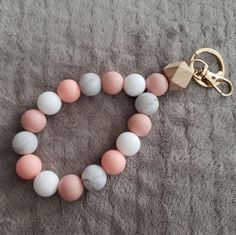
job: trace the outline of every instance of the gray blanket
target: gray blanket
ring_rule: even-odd
[[[192,82],[186,90],[178,93],[171,92],[159,98],[160,108],[157,114],[152,116],[153,127],[149,136],[142,139],[141,151],[135,156],[128,158],[126,170],[119,177],[110,177],[104,190],[95,193],[85,192],[81,199],[73,203],[64,202],[56,195],[47,199],[36,196],[31,183],[16,177],[15,164],[19,156],[11,149],[11,140],[16,133],[21,130],[20,119],[22,113],[35,106],[38,95],[45,91],[54,90],[60,81],[67,78],[78,80],[85,72],[94,72],[100,74],[108,70],[116,70],[125,76],[131,73],[139,73],[146,77],[153,72],[159,72],[166,64],[181,60],[188,60],[196,49],[203,47],[211,47],[220,51],[224,58],[230,79],[235,82],[236,72],[236,48],[235,43],[236,31],[236,0],[183,1],[143,0],[77,0],[65,1],[1,0],[0,5],[0,163],[0,234],[66,235],[73,234],[130,234],[191,234],[232,235],[236,233],[236,134],[236,117],[235,92],[230,98],[224,98],[212,89],[205,89]],[[115,146],[115,141],[120,132],[127,130],[127,120],[135,111],[133,98],[128,97],[123,93],[114,98],[102,93],[93,98],[82,97],[75,104],[65,105],[57,115],[48,118],[47,128],[38,136],[40,143],[36,153],[42,160],[44,169],[54,170],[60,177],[71,172],[79,175],[88,164],[98,163],[102,153]]]

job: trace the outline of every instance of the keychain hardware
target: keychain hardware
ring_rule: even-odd
[[[233,90],[233,86],[232,82],[225,78],[225,68],[224,61],[222,57],[218,52],[213,49],[209,48],[201,48],[195,52],[191,59],[189,66],[192,72],[193,76],[192,76],[195,81],[199,84],[204,87],[210,88],[214,88],[223,96],[229,96],[232,94]],[[196,58],[202,53],[208,53],[214,56],[217,60],[220,70],[216,73],[214,73],[209,70],[209,66],[206,62],[201,59]],[[228,89],[227,93],[223,92],[220,88],[220,85],[227,85]],[[204,66],[200,69],[197,69],[195,65],[197,63],[196,62],[200,63]]]

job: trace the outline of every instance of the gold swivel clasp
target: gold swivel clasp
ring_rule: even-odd
[[[225,78],[225,67],[223,59],[221,55],[216,51],[210,48],[203,48],[198,50],[197,50],[192,57],[189,65],[193,75],[194,80],[199,84],[204,87],[212,88],[213,86],[221,95],[225,96],[229,96],[232,94],[233,90],[233,86],[232,82]],[[209,53],[213,55],[217,60],[218,64],[220,68],[220,72],[214,73],[209,70],[209,66],[206,62],[201,59],[198,59],[197,56],[202,53]],[[228,92],[223,92],[221,89],[221,85],[226,85],[228,89]],[[200,64],[203,65],[199,68],[196,67],[196,64]]]

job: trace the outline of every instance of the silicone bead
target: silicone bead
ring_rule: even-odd
[[[151,115],[155,113],[158,110],[159,104],[158,98],[153,94],[151,93],[144,93],[140,95],[136,98],[135,105],[135,107],[138,112],[143,113],[147,115]]]
[[[36,177],[40,172],[42,168],[42,164],[40,159],[36,156],[31,154],[29,155],[25,155],[23,156],[17,161],[16,166],[16,172],[18,176],[26,180],[30,180]]]
[[[77,82],[73,80],[68,79],[66,80],[61,81],[57,88],[57,93],[62,101],[63,101],[67,103],[72,103],[79,99],[81,93],[80,90],[79,86]]]
[[[59,181],[59,179],[57,175],[54,172],[50,171],[41,171],[35,178],[33,184],[34,189],[37,194],[43,197],[49,197],[56,193]]]
[[[146,87],[145,79],[140,75],[138,74],[131,74],[127,76],[124,81],[124,90],[127,95],[134,97],[139,95],[143,93]]]
[[[165,94],[168,89],[168,82],[167,78],[163,75],[159,73],[152,73],[146,80],[146,84],[148,91],[156,95],[156,96],[160,96],[164,94]]]
[[[57,113],[61,108],[62,103],[60,98],[56,93],[48,91],[43,93],[39,96],[37,101],[37,105],[40,111],[47,115],[52,115]]]
[[[74,201],[78,199],[79,199],[83,192],[84,188],[84,187],[81,180],[78,176],[74,175],[70,174],[72,175],[67,175],[62,178],[59,183],[58,188],[58,192],[59,194],[64,200],[69,201]]]
[[[44,114],[38,110],[36,109],[32,109],[27,111],[22,115],[21,120],[22,125],[25,130],[35,133],[37,133],[44,129],[46,125],[46,118]]]
[[[120,134],[117,139],[116,144],[117,149],[124,155],[127,156],[132,156],[136,154],[140,149],[140,145],[141,146],[140,140],[137,135],[131,132],[123,132],[125,133]]]
[[[27,131],[23,131],[18,133],[14,136],[12,143],[12,146],[16,153],[23,155],[27,154],[31,154],[32,153],[36,150],[38,146],[38,142],[37,137],[32,133]]]
[[[101,164],[104,170],[105,170],[107,174],[114,175],[120,174],[125,168],[126,164],[126,160],[125,158],[119,151],[115,150],[110,150],[106,152],[102,155]]]
[[[110,71],[103,74],[102,79],[102,84],[103,90],[107,93],[111,95],[115,95],[119,93],[122,90],[124,81],[122,76],[118,72],[112,71]]]
[[[83,94],[89,96],[93,96],[98,95],[101,89],[101,81],[100,77],[96,74],[92,73],[87,73],[82,76],[79,82],[80,87]]]
[[[107,180],[107,176],[103,168],[97,165],[88,165],[84,170],[82,174],[82,180],[85,187],[89,190],[94,191],[101,190],[105,185]]]
[[[144,114],[140,113],[132,115],[128,121],[128,129],[132,132],[136,134],[137,136],[142,137],[147,136],[149,133],[151,129],[152,125],[150,118]]]

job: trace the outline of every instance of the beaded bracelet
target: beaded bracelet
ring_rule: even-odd
[[[72,80],[65,80],[61,82],[57,88],[57,93],[49,91],[42,93],[37,100],[37,105],[38,109],[32,109],[25,112],[22,116],[21,121],[22,125],[25,130],[18,133],[13,138],[12,145],[16,153],[23,155],[16,163],[16,172],[18,176],[26,180],[33,180],[33,186],[36,193],[43,197],[49,197],[58,192],[63,199],[69,201],[75,201],[83,194],[84,187],[89,190],[100,190],[105,186],[107,179],[107,175],[118,175],[125,169],[126,163],[126,157],[135,155],[140,149],[140,138],[148,135],[151,129],[152,123],[148,116],[152,115],[158,110],[159,102],[157,97],[162,95],[168,90],[179,90],[186,88],[192,77],[203,87],[214,87],[218,92],[224,96],[228,96],[232,94],[233,90],[233,86],[231,82],[224,77],[225,73],[225,68],[223,60],[220,54],[215,50],[208,48],[204,48],[195,52],[191,60],[189,65],[184,61],[179,62],[167,65],[163,70],[164,74],[158,73],[151,74],[145,81],[143,76],[136,74],[128,75],[125,79],[117,72],[113,71],[107,72],[102,75],[102,79],[97,75],[93,73],[88,73],[82,76],[78,83]],[[101,159],[101,166],[93,164],[86,167],[83,172],[81,177],[72,174],[64,176],[61,180],[53,171],[46,170],[42,171],[42,163],[38,156],[31,154],[38,148],[38,141],[35,134],[43,130],[46,125],[46,115],[53,115],[59,112],[62,105],[62,101],[66,103],[72,103],[78,100],[82,92],[85,96],[94,96],[100,93],[101,87],[107,93],[111,95],[116,95],[123,89],[126,94],[133,97],[137,97],[135,101],[135,107],[138,113],[134,114],[128,121],[128,127],[129,131],[121,133],[116,140],[116,146],[117,150],[113,149],[104,153]],[[217,59],[220,69],[219,73],[214,73],[210,72],[208,63],[196,57],[200,54],[206,52],[211,54]],[[224,83],[230,88],[228,93],[223,92],[219,86]]]

